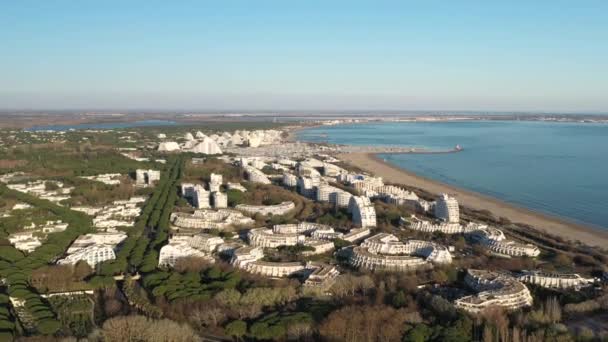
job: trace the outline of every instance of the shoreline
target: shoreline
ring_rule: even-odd
[[[374,153],[344,153],[337,156],[341,160],[361,169],[381,177],[388,182],[414,187],[434,194],[447,193],[455,195],[461,206],[479,210],[487,210],[497,217],[506,217],[515,224],[520,223],[532,226],[535,230],[558,236],[566,240],[580,241],[591,246],[604,247],[608,246],[608,230],[602,230],[576,223],[560,218],[508,203],[498,199],[472,191],[449,185],[421,176],[390,163],[386,162]]]

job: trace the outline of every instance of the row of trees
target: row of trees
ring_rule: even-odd
[[[47,335],[55,333],[61,325],[47,301],[40,297],[37,291],[30,284],[30,278],[33,271],[47,265],[49,261],[54,260],[62,255],[71,243],[79,236],[93,230],[90,218],[86,215],[24,193],[11,190],[0,184],[0,195],[12,198],[18,201],[27,203],[37,208],[47,211],[60,218],[63,222],[68,223],[67,229],[61,232],[49,234],[45,243],[30,254],[25,255],[10,245],[1,246],[0,261],[0,275],[4,277],[8,285],[8,294],[24,302],[23,308],[33,320],[33,325],[39,333]]]

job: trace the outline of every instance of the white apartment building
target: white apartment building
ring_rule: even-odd
[[[355,225],[362,227],[376,227],[376,214],[375,209],[369,198],[362,196],[353,196],[350,200],[348,208],[352,215],[352,220]]]
[[[270,248],[276,248],[282,246],[293,246],[304,243],[305,236],[300,234],[275,234],[272,229],[260,228],[256,229],[252,229],[247,233],[248,240],[250,245],[255,247]]]
[[[469,269],[465,277],[465,283],[478,294],[460,298],[455,301],[455,307],[474,313],[480,312],[487,308],[494,307],[500,307],[509,310],[514,310],[526,307],[531,306],[533,302],[533,298],[527,287],[522,283],[513,277],[495,272],[482,270],[475,270]]]
[[[218,209],[227,208],[228,206],[228,199],[227,194],[218,191],[214,191],[211,196],[213,203],[213,208]]]
[[[193,214],[181,213],[172,213],[170,220],[174,228],[195,229],[217,229],[221,230],[232,225],[250,225],[254,223],[252,219],[243,215],[242,213],[236,210],[224,209],[217,210],[196,210]]]
[[[434,213],[435,217],[446,222],[451,223],[459,223],[460,219],[459,214],[459,208],[458,201],[453,197],[451,197],[446,194],[443,194],[437,198],[435,205]]]
[[[536,285],[547,288],[560,289],[578,289],[589,286],[595,283],[595,278],[584,278],[578,274],[550,273],[539,271],[525,271],[518,276],[518,280],[522,281],[522,282]]]
[[[155,182],[160,180],[160,171],[156,170],[151,170],[137,169],[136,172],[136,184],[139,185],[151,185]]]
[[[193,193],[192,200],[192,204],[195,208],[200,209],[204,209],[209,208],[211,207],[210,202],[210,193],[201,186],[195,186]]]
[[[288,173],[284,173],[283,175],[282,182],[284,186],[289,187],[296,187],[298,184],[298,178],[294,174]]]
[[[240,204],[235,207],[235,209],[239,210],[251,215],[259,214],[266,215],[272,214],[273,215],[282,215],[287,213],[295,208],[295,204],[291,201],[286,201],[279,204],[266,206],[262,205],[254,205]]]
[[[246,165],[248,166],[244,166],[244,168],[247,178],[250,182],[256,183],[267,184],[271,184],[271,182],[265,174],[260,170],[252,166]]]
[[[535,246],[531,244],[525,244],[514,241],[507,240],[504,234],[501,230],[493,227],[482,227],[482,228],[469,232],[468,233],[472,240],[483,245],[491,251],[498,254],[518,257],[522,256],[533,257],[540,255],[540,250]]]

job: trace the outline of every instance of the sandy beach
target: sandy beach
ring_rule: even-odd
[[[401,184],[418,188],[433,193],[448,193],[456,196],[461,205],[474,209],[491,211],[496,217],[505,217],[515,223],[526,223],[541,231],[556,235],[568,240],[578,240],[591,246],[608,247],[608,232],[566,221],[559,218],[539,213],[523,208],[477,193],[465,190],[422,177],[404,170],[384,161],[375,155],[367,153],[348,153],[339,155],[338,158],[352,165],[382,178],[387,182]]]

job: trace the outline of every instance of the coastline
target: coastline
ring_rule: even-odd
[[[580,224],[570,222],[560,218],[537,212],[521,207],[481,194],[449,185],[423,177],[384,161],[374,153],[347,153],[336,156],[341,160],[361,169],[381,177],[387,182],[405,185],[421,189],[434,194],[447,193],[454,194],[462,206],[480,210],[487,210],[497,217],[506,217],[514,223],[522,223],[530,225],[536,230],[561,237],[566,240],[578,240],[588,245],[603,247],[608,246],[608,232]]]

